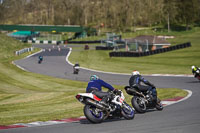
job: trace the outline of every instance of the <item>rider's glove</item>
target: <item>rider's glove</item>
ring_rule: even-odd
[[[118,89],[114,89],[113,92],[116,93],[118,92]]]
[[[121,95],[121,91],[120,91],[117,89],[116,88],[113,92],[118,95]]]

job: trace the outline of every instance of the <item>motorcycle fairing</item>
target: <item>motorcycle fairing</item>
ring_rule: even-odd
[[[102,99],[97,97],[97,96],[91,93],[79,93],[78,95],[91,98],[97,100],[97,101],[101,101]]]

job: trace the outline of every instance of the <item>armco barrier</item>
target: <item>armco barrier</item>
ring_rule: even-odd
[[[114,48],[115,47],[111,47],[101,46],[96,46],[96,50],[113,50]]]
[[[171,51],[179,49],[188,48],[186,47],[191,47],[191,43],[189,42],[181,44],[180,44],[166,48],[158,49],[145,52],[127,52],[123,51],[119,52],[110,52],[109,55],[111,57],[136,57],[147,56],[157,54]]]
[[[100,46],[96,46],[96,50],[113,50],[114,48],[114,47]],[[123,44],[119,45],[118,45],[117,49],[118,47],[118,49],[125,48],[125,45]]]
[[[68,41],[68,43],[73,44],[84,44],[97,43],[101,43],[101,40],[97,40],[93,41]]]
[[[31,48],[26,48],[16,51],[15,52],[16,55],[18,55],[22,54],[26,52],[29,52],[34,50],[34,47],[29,47]]]

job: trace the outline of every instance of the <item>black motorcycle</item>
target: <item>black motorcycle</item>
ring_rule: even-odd
[[[199,69],[197,72],[193,73],[195,78],[197,78],[200,82],[200,74]]]
[[[79,72],[80,66],[77,62],[73,67],[73,74],[78,74]]]
[[[137,87],[136,86],[134,87],[126,86],[125,89],[127,93],[128,94],[133,96],[133,97],[131,101],[132,105],[138,113],[144,113],[148,110],[146,109],[152,109],[156,108],[158,110],[163,110],[163,105],[161,103],[159,98],[157,98],[157,101],[155,101],[152,95],[152,92],[150,91],[142,91]]]

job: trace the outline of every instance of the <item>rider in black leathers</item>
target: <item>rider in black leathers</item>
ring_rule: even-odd
[[[138,71],[134,71],[133,70],[132,75],[129,80],[129,83],[130,87],[137,87],[139,90],[144,92],[149,91],[148,93],[152,92],[151,93],[153,98],[153,100],[157,102],[157,94],[156,87],[151,83],[143,78]],[[141,85],[141,81],[142,82],[146,85],[148,86]]]

